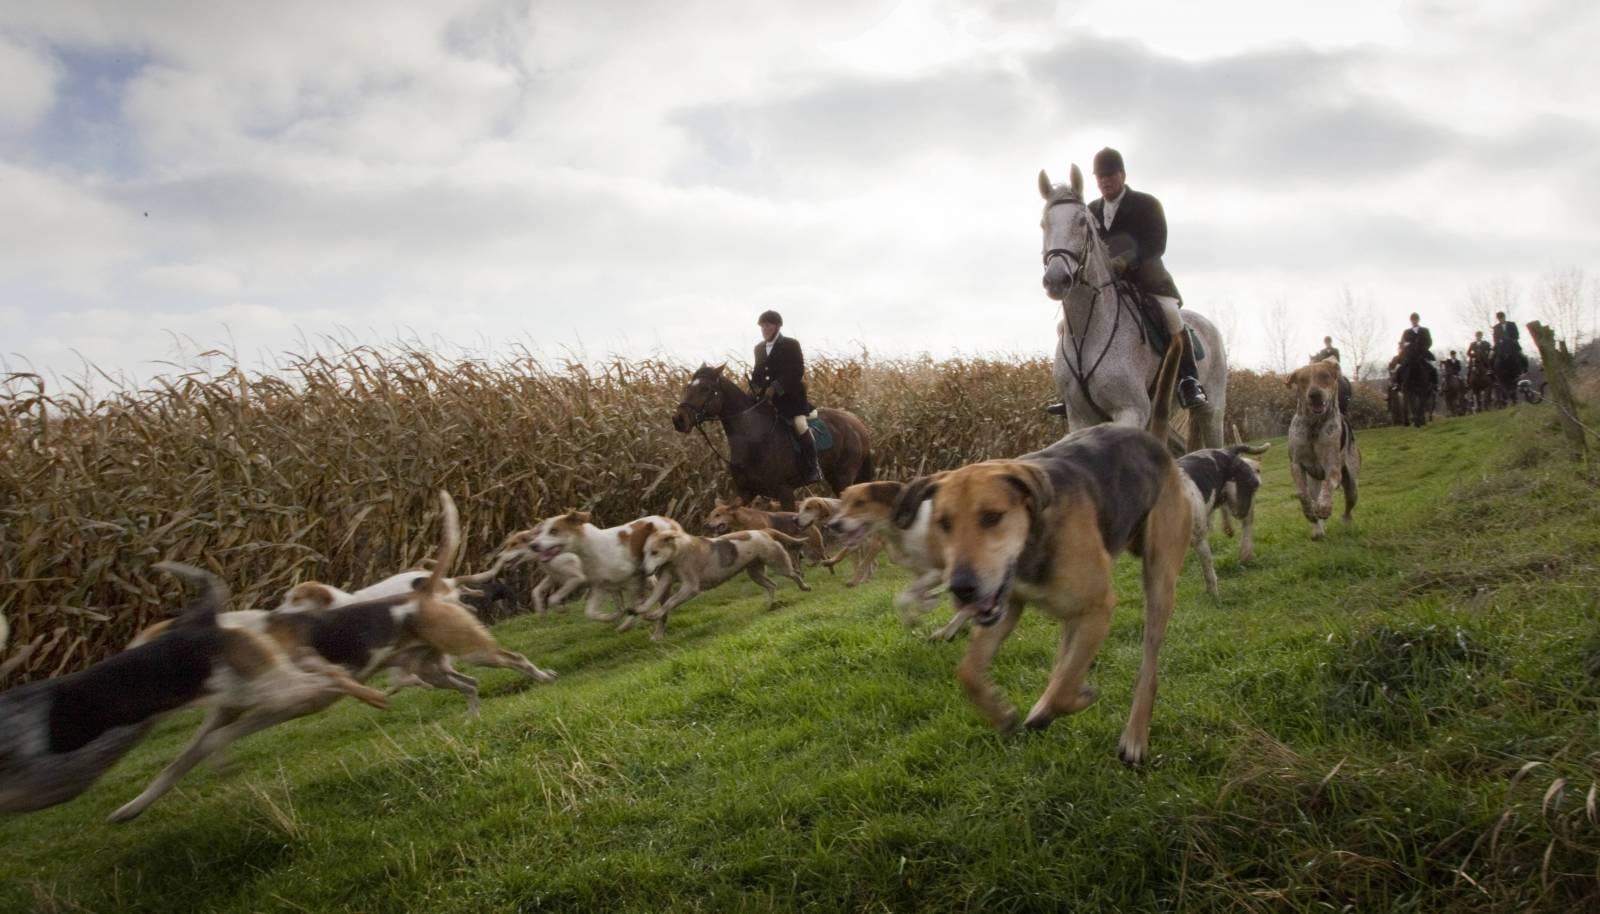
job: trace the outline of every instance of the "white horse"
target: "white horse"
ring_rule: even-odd
[[[1049,297],[1063,302],[1063,321],[1059,324],[1054,376],[1072,430],[1107,422],[1140,428],[1147,427],[1151,408],[1151,388],[1163,355],[1150,345],[1133,288],[1114,279],[1101,231],[1083,199],[1083,176],[1076,165],[1071,166],[1070,185],[1053,185],[1043,169],[1039,174],[1039,190],[1046,202],[1041,223],[1043,234],[1043,285]],[[1203,345],[1206,358],[1198,363],[1199,379],[1207,395],[1207,404],[1195,407],[1189,426],[1188,449],[1224,446],[1227,370],[1225,349],[1220,334],[1210,321],[1188,308],[1181,313]]]

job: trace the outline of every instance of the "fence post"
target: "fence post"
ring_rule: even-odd
[[[1576,404],[1571,389],[1571,380],[1573,372],[1570,352],[1563,346],[1557,347],[1553,330],[1538,321],[1532,321],[1525,325],[1539,350],[1548,390],[1561,414],[1561,424],[1567,436],[1575,446],[1580,457],[1586,455],[1586,444],[1583,427],[1579,421]]]

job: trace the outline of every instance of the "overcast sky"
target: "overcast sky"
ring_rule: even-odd
[[[1415,308],[1444,345],[1466,337],[1459,309],[1468,288],[1503,273],[1526,292],[1546,270],[1600,267],[1600,5],[1589,2],[1091,2],[573,0],[554,2],[95,2],[0,0],[0,351],[9,366],[75,373],[84,359],[143,378],[174,354],[174,336],[232,347],[252,366],[330,334],[368,343],[405,337],[492,353],[520,344],[552,357],[663,354],[685,363],[749,354],[759,311],[776,307],[810,352],[1045,353],[1057,307],[1040,291],[1038,169],[1061,179],[1108,143],[1124,151],[1130,186],[1157,194],[1170,220],[1168,263],[1191,307],[1233,324],[1236,362],[1267,361],[1263,318],[1275,298],[1289,301],[1303,352],[1318,348],[1343,285],[1380,312],[1386,352]]]

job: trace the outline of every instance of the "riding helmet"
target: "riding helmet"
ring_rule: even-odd
[[[1119,151],[1109,147],[1105,147],[1095,154],[1093,161],[1093,171],[1096,176],[1110,175],[1125,170],[1122,156]]]

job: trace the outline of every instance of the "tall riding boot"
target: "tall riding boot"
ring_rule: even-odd
[[[1181,317],[1181,301],[1169,276],[1161,266],[1152,291],[1147,300],[1159,309],[1159,316],[1170,337],[1186,333],[1187,329]],[[1187,409],[1206,403],[1207,397],[1198,380],[1198,372],[1194,355],[1191,336],[1186,342],[1180,364],[1177,391],[1181,408]]]
[[[801,450],[800,457],[800,462],[804,486],[821,481],[823,477],[818,460],[817,451],[813,434],[808,430],[805,434],[798,437]]]
[[[1198,380],[1198,371],[1192,345],[1184,345],[1180,363],[1178,389],[1180,408],[1188,409],[1207,403],[1207,397]]]

